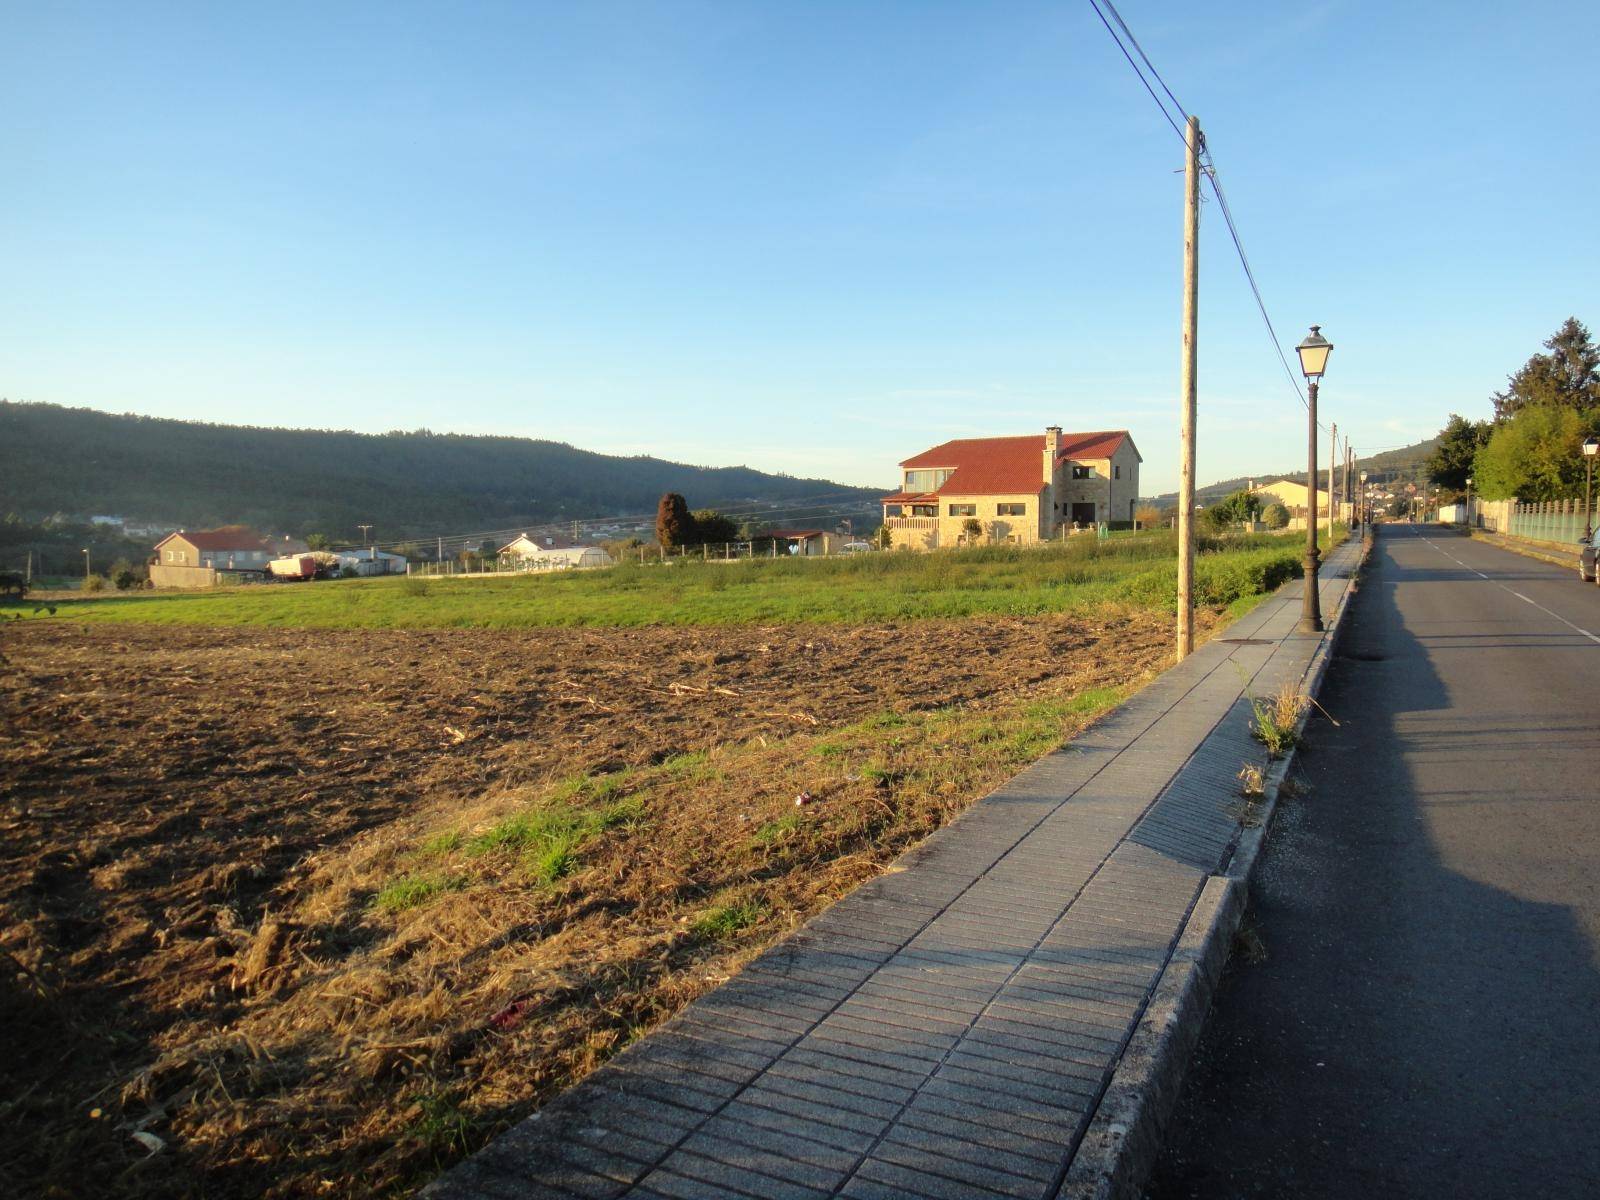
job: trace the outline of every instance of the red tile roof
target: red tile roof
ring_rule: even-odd
[[[938,495],[1032,494],[1044,487],[1042,457],[1045,446],[1044,433],[1019,436],[952,440],[901,462],[902,469],[947,468],[954,471],[936,491]],[[1062,434],[1057,461],[1108,459],[1130,438],[1125,430]],[[888,504],[910,500],[903,492],[884,499]]]
[[[179,531],[169,535],[156,544],[157,549],[173,538],[183,538],[198,550],[214,552],[239,551],[260,551],[270,549],[258,536],[247,530],[226,529],[209,531]]]

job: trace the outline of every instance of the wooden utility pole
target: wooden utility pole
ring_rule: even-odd
[[[1193,579],[1195,560],[1195,535],[1194,526],[1196,439],[1199,194],[1199,154],[1203,141],[1197,117],[1191,115],[1187,122],[1185,174],[1183,321],[1180,396],[1180,472],[1178,506],[1178,605],[1176,658],[1181,661],[1194,651]]]
[[[1354,506],[1351,487],[1353,464],[1353,448],[1347,434],[1345,441],[1344,468],[1342,486],[1342,498],[1345,504],[1352,506],[1352,518]]]
[[[1334,531],[1336,466],[1338,459],[1338,445],[1337,422],[1332,422],[1330,430],[1330,449],[1328,467],[1328,481],[1327,498],[1328,502],[1327,531],[1331,547]]]

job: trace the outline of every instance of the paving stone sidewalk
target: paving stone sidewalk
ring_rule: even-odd
[[[1248,734],[1249,699],[1301,678],[1323,638],[1296,635],[1302,586],[1287,586],[1076,739],[1035,763],[730,980],[424,1190],[430,1200],[611,1200],[618,1197],[736,1200],[1003,1197],[1049,1200],[1056,1195],[1101,1096],[1207,877],[1225,867],[1239,830],[1238,770],[1262,754]],[[1339,612],[1360,548],[1352,541],[1324,564],[1323,613]]]

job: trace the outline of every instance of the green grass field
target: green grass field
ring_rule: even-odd
[[[204,592],[145,593],[53,601],[56,620],[317,628],[376,628],[693,625],[879,621],[990,615],[1032,615],[1121,605],[1176,608],[1175,540],[1167,533],[1099,541],[1087,538],[1039,547],[988,547],[919,554],[895,552],[817,560],[786,559],[704,563],[691,558],[670,564],[629,564],[594,572],[459,579],[410,578],[251,586]],[[1197,566],[1197,604],[1224,608],[1267,592],[1298,573],[1303,534],[1257,535],[1203,543]],[[8,609],[24,618],[53,619],[29,601]]]

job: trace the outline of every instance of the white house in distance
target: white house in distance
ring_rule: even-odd
[[[367,576],[393,574],[405,574],[407,570],[407,560],[405,556],[374,549],[341,550],[333,552],[339,564],[341,575],[354,575]]]
[[[523,570],[558,570],[601,567],[614,565],[609,553],[597,546],[580,544],[554,535],[540,535],[536,537],[523,533],[499,549],[498,554],[502,561],[509,561]]]
[[[901,462],[901,490],[883,498],[884,523],[896,548],[926,549],[989,542],[1034,543],[1049,540],[1067,530],[1107,524],[1131,524],[1139,490],[1140,455],[1127,430],[1067,434],[1054,425],[1038,435],[951,440]]]

